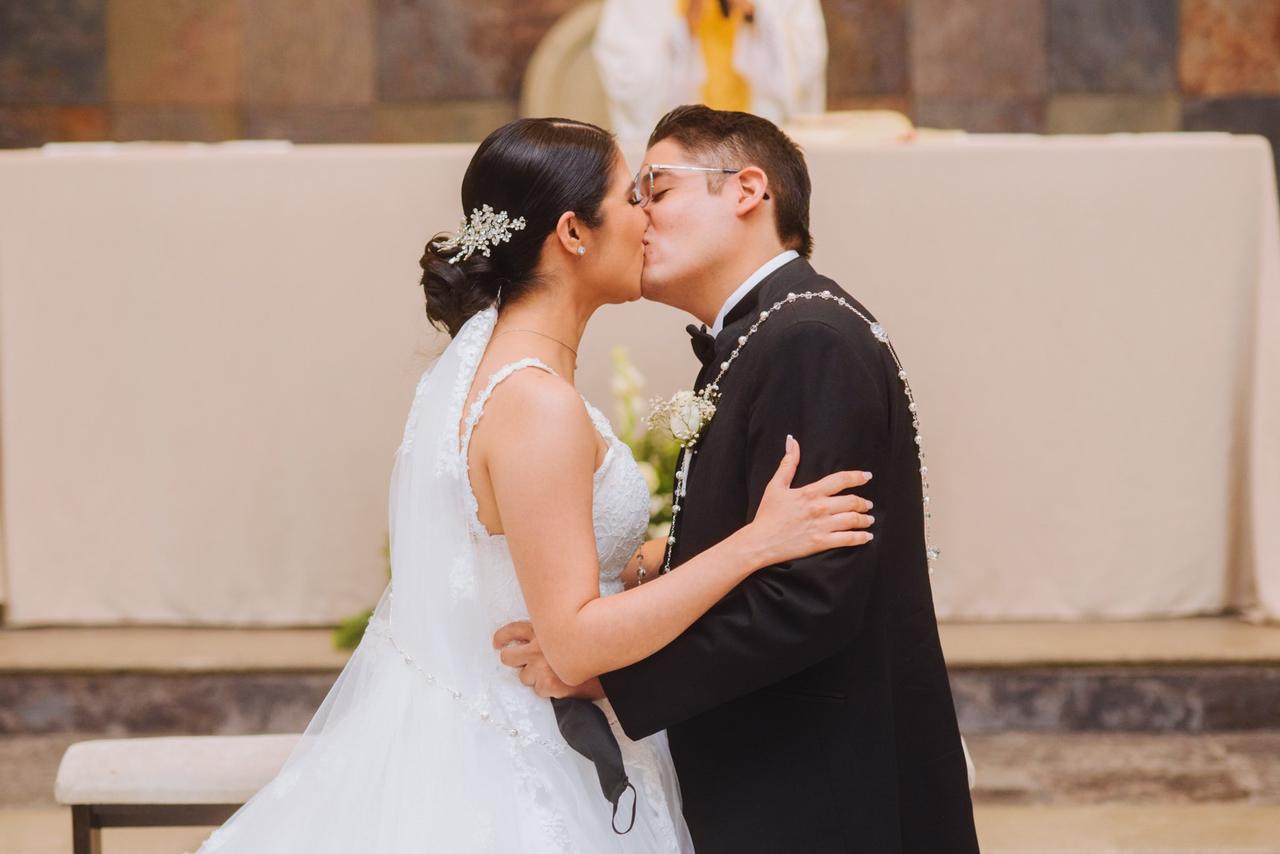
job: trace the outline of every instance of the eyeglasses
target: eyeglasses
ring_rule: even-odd
[[[630,203],[643,207],[653,200],[654,184],[658,173],[672,171],[697,172],[715,174],[735,174],[743,170],[739,168],[709,167],[685,165],[655,164],[648,164],[640,169],[635,176],[631,187],[630,198]]]

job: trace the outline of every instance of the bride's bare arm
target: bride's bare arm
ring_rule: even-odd
[[[613,596],[601,598],[592,512],[596,435],[576,390],[560,379],[530,372],[527,377],[511,378],[487,406],[483,462],[534,629],[548,663],[563,681],[573,685],[640,660],[664,647],[754,571],[795,557],[868,542],[871,534],[848,529],[867,524],[865,499],[837,493],[867,482],[864,472],[839,472],[806,487],[790,489],[800,452],[793,439],[753,522],[686,563],[680,572],[667,574]]]

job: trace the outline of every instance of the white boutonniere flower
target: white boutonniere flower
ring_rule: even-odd
[[[678,392],[667,401],[653,401],[648,421],[651,428],[667,430],[683,448],[693,447],[716,412],[715,394],[706,388],[699,392],[684,390]]]

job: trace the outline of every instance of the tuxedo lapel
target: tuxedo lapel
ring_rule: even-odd
[[[754,321],[763,304],[772,304],[776,299],[775,294],[783,294],[798,287],[804,281],[817,275],[806,259],[802,257],[791,260],[764,278],[735,305],[726,316],[724,326],[715,340],[715,357],[712,362],[718,373],[718,366],[736,346],[737,340]],[[712,373],[705,381],[716,375]]]
[[[724,326],[714,342],[714,356],[706,360],[699,371],[694,388],[698,392],[719,375],[721,363],[728,359],[738,340],[757,318],[762,305],[771,305],[780,297],[793,290],[800,290],[804,282],[818,275],[803,257],[791,260],[764,278],[741,299],[726,315]],[[690,491],[698,479],[695,474],[699,457],[694,457],[688,474]],[[677,459],[677,471],[682,469],[687,451],[682,449]],[[676,524],[683,525],[683,517]],[[734,402],[727,405],[738,405]]]

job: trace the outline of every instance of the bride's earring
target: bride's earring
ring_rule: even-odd
[[[577,255],[581,256],[585,255],[587,250],[585,246],[581,245],[577,248]]]

